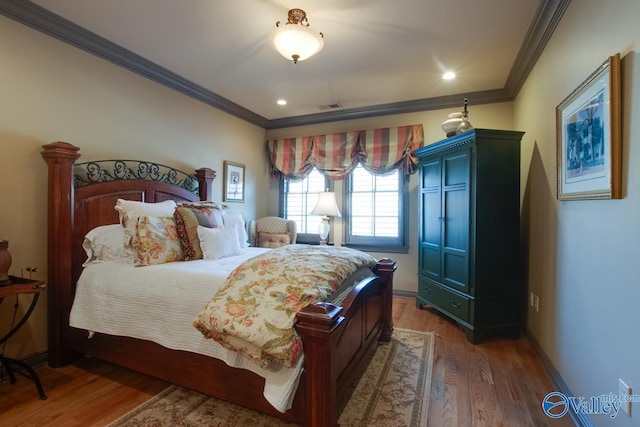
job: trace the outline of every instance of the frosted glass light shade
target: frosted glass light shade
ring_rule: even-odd
[[[295,62],[307,59],[320,51],[323,47],[324,43],[323,38],[320,34],[309,28],[293,24],[289,24],[277,28],[271,33],[270,40],[273,47],[284,57]]]

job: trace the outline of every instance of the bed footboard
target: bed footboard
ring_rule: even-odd
[[[374,270],[376,276],[364,280],[358,284],[340,308],[328,303],[316,303],[306,308],[297,315],[296,329],[302,338],[305,355],[303,418],[306,426],[336,426],[338,417],[337,408],[338,396],[346,389],[364,358],[377,341],[389,341],[393,330],[392,319],[392,301],[393,275],[397,264],[389,259],[380,259]]]

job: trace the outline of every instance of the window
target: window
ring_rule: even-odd
[[[329,183],[327,179],[314,168],[311,173],[302,180],[298,181],[282,180],[282,216],[287,219],[294,220],[297,226],[298,242],[304,243],[309,242],[318,242],[318,226],[321,216],[310,214],[316,204],[319,194],[329,187]]]
[[[370,251],[408,253],[408,227],[408,181],[398,169],[387,175],[374,175],[370,173],[359,164],[351,175],[344,181],[343,194],[343,202],[344,212],[343,219],[345,233],[344,240],[344,245]]]

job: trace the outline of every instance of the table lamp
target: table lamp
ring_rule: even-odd
[[[330,230],[330,225],[329,221],[331,216],[341,217],[341,215],[336,202],[335,193],[327,191],[319,194],[318,200],[314,208],[310,213],[314,215],[322,215],[321,221],[318,227],[318,231],[321,239],[320,244],[325,245],[327,244],[327,240]]]

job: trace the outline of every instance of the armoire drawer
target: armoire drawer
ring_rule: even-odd
[[[469,322],[470,317],[469,313],[470,301],[469,299],[455,292],[434,283],[421,278],[419,281],[419,295],[428,301],[434,304],[437,308],[447,312],[466,322]]]

